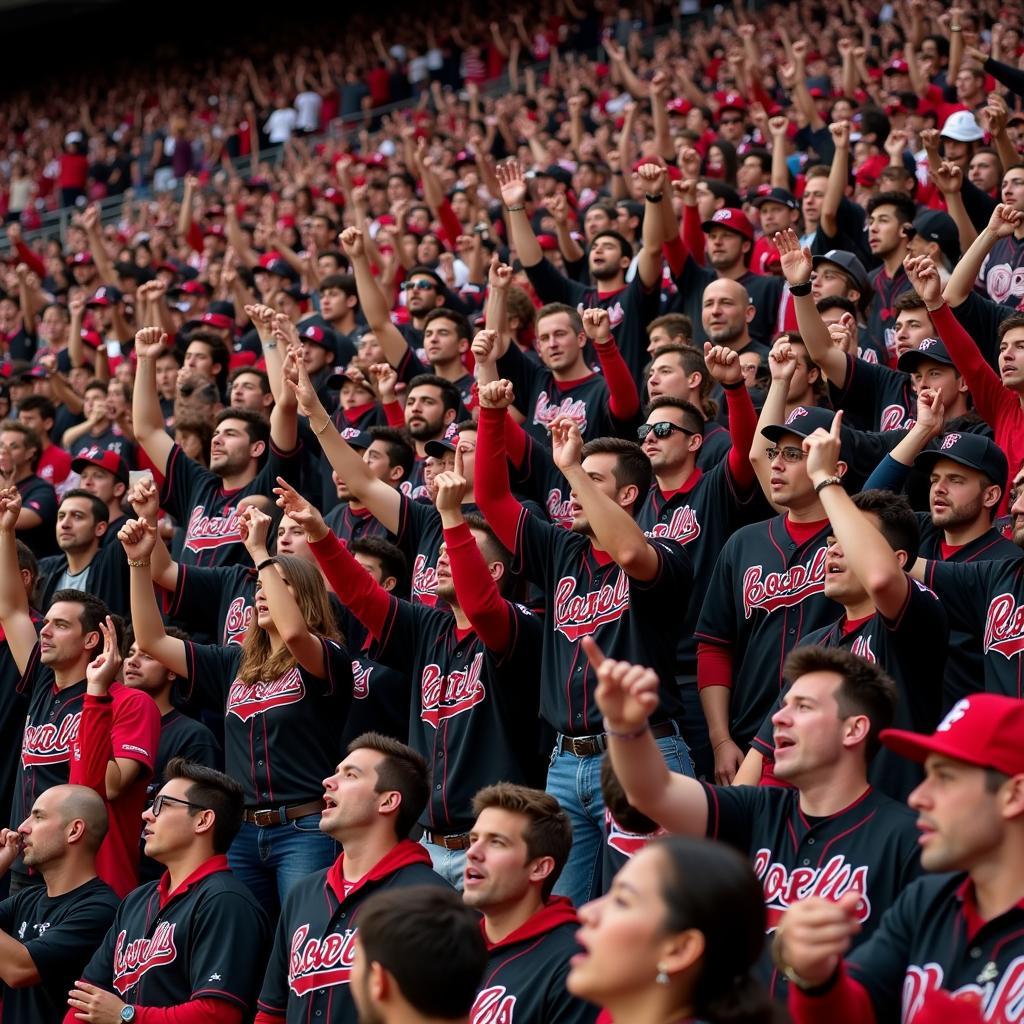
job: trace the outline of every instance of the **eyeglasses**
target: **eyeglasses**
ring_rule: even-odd
[[[743,119],[739,117],[734,117],[732,118],[722,118],[720,121],[720,125],[726,125],[739,124],[743,123]]]
[[[199,811],[210,809],[186,800],[175,798],[161,794],[155,797],[151,807],[151,811],[154,818],[158,817],[166,804],[171,803],[183,805]]]
[[[769,463],[774,462],[781,454],[782,458],[785,463],[795,464],[805,459],[807,454],[800,448],[789,446],[783,448],[777,447],[770,447],[765,450],[765,455]]]
[[[697,433],[667,421],[661,421],[651,424],[644,424],[638,427],[637,432],[638,441],[642,441],[652,432],[657,439],[664,439],[669,437],[674,430],[692,436]]]
[[[404,290],[411,290],[428,291],[426,290],[436,291],[437,287],[435,283],[427,280],[420,279],[415,281],[405,281],[402,286]]]

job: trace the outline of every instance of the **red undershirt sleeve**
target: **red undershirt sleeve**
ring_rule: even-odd
[[[405,425],[404,414],[401,403],[397,401],[383,403],[383,408],[388,426],[394,428],[404,429]]]
[[[636,382],[617,345],[613,342],[594,346],[596,354],[609,391],[609,408],[613,416],[621,422],[631,420],[637,413],[640,406],[640,400]]]
[[[745,491],[751,488],[755,480],[755,474],[749,458],[749,454],[755,433],[758,416],[746,387],[741,384],[738,388],[724,389],[727,407],[729,428],[732,441],[732,446],[728,455],[728,468],[734,480],[741,490]]]
[[[705,263],[705,252],[706,240],[697,206],[685,205],[682,229],[682,237],[690,255],[698,266],[703,267]]]
[[[504,653],[507,649],[511,633],[508,607],[490,574],[486,563],[468,524],[463,523],[456,527],[444,529],[444,539],[451,564],[452,575],[458,603],[480,638],[489,650]]]
[[[662,247],[663,255],[674,277],[681,272],[688,253],[687,247],[680,236],[676,235],[671,241],[664,243]]]
[[[822,995],[810,995],[791,984],[788,988],[788,1008],[794,1024],[875,1024],[876,1018],[873,1005],[866,988],[847,974],[844,964],[840,963],[836,980],[830,989]]]
[[[731,649],[715,644],[703,642],[697,644],[697,674],[698,690],[710,686],[724,686],[731,689],[733,681],[733,658]]]
[[[524,508],[511,494],[504,440],[504,426],[502,421],[508,416],[505,409],[481,408],[478,429],[478,444],[475,462],[475,497],[482,513],[500,541],[511,551],[515,553],[519,521]]]
[[[326,537],[308,544],[310,549],[339,599],[370,631],[375,637],[380,638],[390,607],[390,598],[386,591],[368,574],[333,532],[329,532]]]

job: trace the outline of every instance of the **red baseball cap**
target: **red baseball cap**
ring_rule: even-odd
[[[110,472],[117,480],[126,484],[129,482],[129,474],[127,466],[122,457],[112,450],[100,449],[93,447],[79,454],[72,462],[72,469],[79,473],[87,466],[95,466]]]
[[[754,234],[752,225],[744,212],[738,208],[724,207],[715,212],[710,220],[703,222],[702,229],[706,234],[716,227],[726,228],[738,233],[751,242]]]
[[[887,729],[880,733],[881,743],[894,752],[917,762],[923,762],[929,754],[937,754],[984,768],[991,768],[1011,776],[1024,773],[1024,700],[988,693],[978,693],[957,702],[930,736],[903,730]]]

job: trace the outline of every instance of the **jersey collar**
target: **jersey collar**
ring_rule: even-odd
[[[489,951],[543,935],[566,923],[578,923],[576,912],[570,900],[565,897],[550,897],[548,902],[544,905],[517,929],[497,942],[488,941],[483,919],[481,919],[480,926]]]
[[[431,865],[430,853],[422,846],[407,839],[400,841],[368,872],[354,884],[346,882],[343,872],[344,853],[340,854],[332,866],[328,869],[326,881],[340,903],[369,883],[389,876],[402,868],[416,864]]]
[[[170,892],[170,872],[165,871],[158,883],[159,905],[161,910],[172,900],[185,893],[203,879],[215,873],[230,870],[226,854],[216,854],[203,863],[174,890]]]
[[[985,925],[1004,916],[1014,910],[1024,910],[1024,898],[995,919],[986,920],[982,917],[977,905],[973,879],[968,874],[957,890],[956,895],[961,902],[967,933],[967,941],[973,941],[975,937]]]

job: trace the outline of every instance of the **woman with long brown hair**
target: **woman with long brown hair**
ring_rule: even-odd
[[[225,713],[225,764],[227,773],[245,786],[245,821],[227,856],[231,867],[270,912],[300,877],[330,865],[337,856],[336,843],[318,829],[323,803],[322,779],[331,774],[342,755],[340,740],[352,697],[351,657],[341,642],[320,571],[301,559],[285,555],[270,557],[266,548],[270,517],[251,505],[240,514],[240,535],[258,571],[253,617],[240,645],[200,645],[167,635],[153,591],[150,563],[156,528],[146,521],[132,520],[118,533],[131,566],[131,610],[137,646],[179,676],[179,694],[186,703],[219,709]]]

